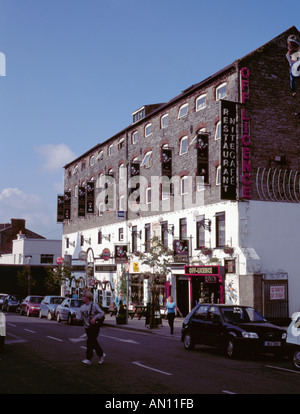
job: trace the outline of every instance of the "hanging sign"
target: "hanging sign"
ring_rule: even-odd
[[[92,181],[87,183],[86,191],[87,205],[87,213],[91,214],[94,213],[94,181]]]
[[[58,195],[57,198],[57,223],[62,222],[63,222],[64,218],[64,196],[62,195]]]
[[[86,202],[86,188],[84,187],[79,187],[78,190],[78,216],[81,217],[81,216],[85,216]]]

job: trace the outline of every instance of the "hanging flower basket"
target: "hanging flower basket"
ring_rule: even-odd
[[[225,246],[223,249],[224,253],[227,254],[232,255],[234,250],[234,248],[230,246]]]
[[[208,247],[204,246],[201,248],[201,253],[207,256],[210,256],[212,253],[212,249]]]

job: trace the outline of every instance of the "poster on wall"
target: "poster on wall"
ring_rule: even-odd
[[[64,220],[64,196],[62,195],[58,195],[57,198],[57,223],[65,221]]]
[[[126,245],[115,245],[115,263],[123,263],[127,262],[128,258],[127,259],[127,254],[128,246]]]
[[[188,240],[174,240],[173,243],[174,258],[174,262],[179,263],[189,263],[189,245]]]
[[[220,156],[221,164],[220,177],[221,199],[228,200],[236,200],[237,194],[237,121],[237,117],[236,104],[237,103],[225,100],[221,100],[221,147],[220,145],[221,152]]]
[[[86,202],[86,188],[84,187],[79,187],[78,190],[78,216],[80,217],[85,216]]]
[[[203,177],[205,185],[206,184],[208,184],[209,180],[209,173],[208,175],[209,167],[208,162],[209,154],[208,135],[203,133],[198,133],[197,136],[197,176],[199,177]]]
[[[71,191],[66,191],[64,194],[64,219],[69,220],[71,217]]]
[[[87,205],[87,213],[92,214],[90,213],[94,213],[94,183],[95,182],[91,181],[87,183],[86,191]]]
[[[162,148],[162,176],[166,176],[170,178],[172,177],[172,149],[166,148]]]

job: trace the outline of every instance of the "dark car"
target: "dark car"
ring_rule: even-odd
[[[0,310],[2,310],[2,306],[6,297],[7,296],[9,295],[1,293],[0,294]]]
[[[232,358],[243,352],[254,353],[272,353],[282,357],[284,353],[286,334],[284,329],[270,323],[258,312],[253,307],[230,305],[204,304],[199,304],[188,315],[183,322],[181,339],[184,344],[185,349],[191,349],[197,344],[209,345],[225,349],[228,356]]]
[[[66,298],[61,296],[45,296],[40,305],[40,309],[39,316],[41,319],[44,315],[48,320],[52,320],[56,315],[56,310],[57,306],[61,304]]]
[[[5,311],[9,312],[10,311],[17,311],[21,303],[22,299],[22,297],[18,295],[7,295],[4,300],[2,306],[2,310]]]

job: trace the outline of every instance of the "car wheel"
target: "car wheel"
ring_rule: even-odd
[[[70,325],[72,325],[73,321],[72,315],[70,314],[69,314],[67,319],[67,323]]]
[[[300,350],[298,350],[293,353],[293,363],[295,368],[299,370],[300,370]]]
[[[56,318],[57,322],[61,322],[61,320],[59,312],[58,311]]]
[[[42,315],[41,309],[39,312],[39,317],[41,320],[43,316]]]
[[[229,358],[235,358],[237,356],[237,352],[236,345],[235,341],[233,337],[229,337],[226,344],[226,353]]]
[[[49,311],[47,315],[47,318],[50,322],[52,319],[52,315],[50,311]]]
[[[186,350],[192,350],[194,348],[194,344],[190,333],[186,333],[184,336],[184,341],[183,339],[184,346]]]

